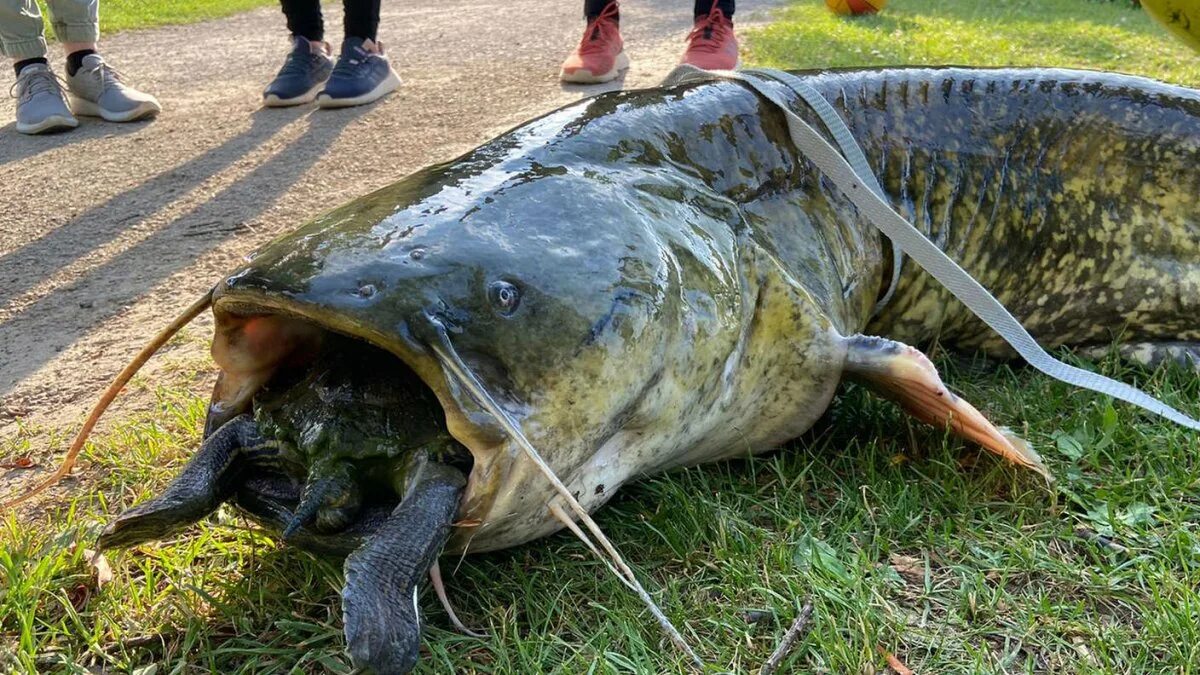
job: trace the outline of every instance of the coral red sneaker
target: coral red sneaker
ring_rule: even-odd
[[[714,7],[708,15],[697,18],[693,29],[687,37],[688,46],[679,62],[708,70],[731,70],[737,68],[739,61],[737,40],[734,33],[732,20],[728,19],[719,8]]]
[[[562,65],[560,75],[562,81],[576,83],[602,83],[615,79],[621,72],[629,67],[630,61],[623,51],[623,41],[619,33],[618,14],[618,2],[610,2],[599,16],[589,22],[579,45],[567,58]]]

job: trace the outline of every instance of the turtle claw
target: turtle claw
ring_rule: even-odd
[[[354,666],[381,675],[408,673],[415,665],[419,655],[421,620],[417,598],[418,586],[436,560],[449,533],[465,480],[459,471],[443,465],[426,465],[412,490],[374,535],[346,559],[345,567],[346,584],[343,590],[343,618],[348,650]]]
[[[262,449],[269,455],[275,451],[265,443],[251,417],[242,415],[228,422],[203,442],[199,450],[160,496],[129,509],[107,525],[98,538],[97,550],[134,546],[147,541],[163,539],[208,515],[233,494],[244,462],[263,456],[253,451]]]

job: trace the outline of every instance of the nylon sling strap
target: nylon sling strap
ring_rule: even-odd
[[[821,94],[795,76],[777,70],[707,71],[681,65],[667,77],[664,85],[725,79],[743,82],[772,103],[784,114],[791,139],[798,150],[818,168],[856,207],[863,216],[998,334],[1030,365],[1049,376],[1069,384],[1101,393],[1138,406],[1192,430],[1200,430],[1200,422],[1130,385],[1063,363],[1047,353],[1012,314],[978,282],[891,207],[846,124]],[[820,133],[796,114],[779,94],[773,83],[790,89],[811,105],[838,144],[842,146],[845,156],[827,142]]]
[[[741,71],[769,77],[778,81],[798,94],[818,116],[832,136],[844,158],[854,171],[879,198],[886,201],[887,196],[871,168],[863,151],[854,138],[851,131],[833,107],[820,92],[799,78],[787,72],[768,69]],[[903,252],[899,244],[889,238],[892,248],[892,277],[886,291],[873,308],[872,316],[877,315],[891,300],[899,284],[903,262]]]

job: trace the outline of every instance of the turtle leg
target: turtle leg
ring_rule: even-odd
[[[205,440],[199,450],[161,495],[128,510],[109,523],[99,537],[98,546],[99,550],[132,546],[146,541],[162,539],[211,513],[234,493],[242,468],[249,462],[276,455],[278,451],[273,441],[264,439],[250,415],[243,414],[227,422]]]
[[[348,650],[355,666],[382,675],[410,672],[417,660],[420,641],[420,616],[417,601],[418,586],[436,560],[449,534],[465,482],[463,473],[446,465],[431,463],[422,468],[411,490],[375,534],[346,559],[345,566],[346,583],[342,593],[344,621]]]

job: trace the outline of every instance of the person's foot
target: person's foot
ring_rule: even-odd
[[[333,66],[328,43],[322,42],[313,42],[301,36],[293,36],[293,48],[274,79],[263,92],[264,105],[268,107],[285,107],[308,103],[314,100],[330,76]]]
[[[710,13],[695,20],[694,28],[687,37],[688,45],[679,63],[707,70],[731,70],[736,68],[739,62],[738,46],[731,19],[727,18],[719,8],[714,7]]]
[[[324,108],[350,107],[370,103],[393,91],[400,85],[401,81],[383,52],[382,45],[367,39],[355,37],[346,37],[343,42],[341,53],[329,79],[317,98],[318,106]]]
[[[629,68],[630,62],[623,50],[623,41],[619,32],[618,13],[618,3],[614,1],[608,4],[600,15],[588,22],[580,43],[561,65],[560,78],[563,82],[578,83],[601,83],[613,80],[623,71]]]
[[[155,116],[162,110],[155,97],[132,88],[126,84],[122,75],[106,63],[100,54],[89,54],[83,58],[82,64],[75,74],[68,76],[67,81],[75,114],[100,117],[111,122],[128,122]]]
[[[78,127],[78,121],[69,108],[65,95],[58,79],[48,65],[36,63],[25,66],[20,72],[11,92],[17,100],[16,109],[16,130],[21,133],[30,134],[38,134]]]

